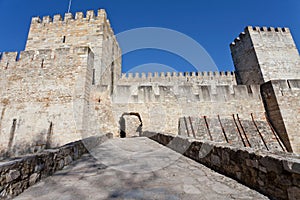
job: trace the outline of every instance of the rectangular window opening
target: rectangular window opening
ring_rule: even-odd
[[[18,52],[16,57],[16,61],[19,61],[20,57],[20,52]]]
[[[247,85],[247,90],[249,94],[252,94],[253,92],[251,86],[252,85]]]
[[[95,69],[93,69],[92,80],[92,85],[95,85]]]
[[[44,68],[44,59],[42,59],[41,66],[41,68]]]
[[[290,90],[291,88],[290,81],[288,80],[287,79],[287,84],[289,88]]]

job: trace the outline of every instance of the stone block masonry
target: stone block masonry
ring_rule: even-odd
[[[189,116],[185,117],[179,119],[179,135],[197,139],[215,141],[213,142],[227,143],[234,146],[241,147],[248,147],[256,149],[263,149],[269,151],[286,151],[286,149],[282,143],[279,137],[271,125],[264,116],[256,116],[250,112],[249,116],[243,115],[242,119],[239,114],[234,114],[231,116],[207,116],[193,117]]]
[[[1,131],[0,138],[1,142],[0,147],[1,156],[12,156],[32,152],[36,152],[48,146],[53,147],[62,145],[82,138],[82,131],[86,129],[84,122],[84,110],[90,97],[90,87],[92,80],[93,54],[88,47],[78,47],[74,48],[65,48],[53,50],[48,50],[26,51],[22,52],[18,61],[12,56],[12,53],[5,53],[0,61],[0,79],[1,83],[0,91],[1,95],[0,100],[0,123]],[[68,134],[65,133],[68,129]]]
[[[121,51],[104,9],[99,9],[96,14],[93,10],[89,11],[85,14],[81,12],[76,13],[75,17],[70,13],[65,14],[64,18],[60,15],[55,15],[53,18],[49,16],[39,17],[33,17],[32,19],[25,50],[48,49],[64,48],[68,47],[87,46],[92,50],[95,56],[94,59],[94,85],[104,84],[108,85],[112,82],[116,82],[121,75]]]
[[[283,153],[272,153],[262,150],[256,151],[250,148],[237,148],[229,145],[203,140],[189,139],[185,137],[156,133],[146,132],[145,135],[151,139],[160,143],[186,156],[211,168],[223,174],[233,178],[246,185],[259,191],[272,199],[283,199],[296,200],[300,199],[300,157],[293,154]]]
[[[236,80],[235,73],[227,71],[228,72],[213,72],[208,72],[173,72],[169,72],[153,73],[149,72],[148,74],[144,73],[123,73],[121,77],[118,81],[118,84],[121,85],[148,83],[158,83],[167,85],[182,84],[188,83],[208,85],[214,84],[219,85],[236,85]]]
[[[60,15],[40,17],[33,17],[31,23],[25,50],[19,54],[15,52],[2,53],[0,64],[1,71],[0,76],[0,156],[13,156],[31,152],[38,152],[45,148],[59,146],[81,138],[108,132],[112,132],[116,136],[120,136],[121,129],[120,120],[124,113],[135,113],[141,117],[142,127],[134,116],[125,120],[126,129],[134,133],[127,135],[136,135],[141,129],[150,131],[177,134],[178,130],[178,119],[185,116],[205,116],[209,119],[214,119],[207,121],[213,133],[221,131],[221,127],[213,126],[216,115],[222,116],[228,123],[228,128],[232,131],[232,114],[238,114],[241,119],[248,117],[252,112],[259,122],[264,121],[264,112],[267,112],[268,118],[288,151],[299,153],[299,141],[294,130],[298,130],[298,120],[296,111],[298,107],[298,92],[286,93],[280,89],[275,91],[271,99],[276,99],[278,104],[275,108],[262,89],[265,82],[271,80],[276,88],[275,79],[293,80],[296,84],[296,79],[300,79],[299,55],[291,34],[289,28],[246,27],[245,31],[231,45],[231,50],[236,72],[192,72],[137,74],[121,74],[121,51],[105,11],[101,9],[96,11],[79,12],[74,15],[67,13],[63,17]],[[255,126],[246,120],[245,132],[255,133]],[[255,140],[250,137],[250,143],[254,143],[261,148],[266,148]],[[266,122],[259,125],[265,126]]]
[[[24,190],[33,185],[41,179],[51,175],[55,172],[62,169],[73,161],[78,159],[89,150],[110,138],[112,138],[112,134],[108,134],[98,137],[94,137],[86,138],[82,140],[70,143],[58,148],[54,149],[49,149],[42,152],[38,154],[27,156],[6,162],[0,162],[0,199],[9,199],[23,192]],[[88,149],[86,148],[88,145]]]
[[[238,84],[261,84],[270,80],[283,79],[300,79],[300,63],[299,54],[289,29],[287,28],[259,27],[248,26],[230,46],[233,60],[235,66]]]
[[[230,116],[234,113],[238,113],[242,116],[249,116],[249,109],[255,113],[260,117],[264,109],[260,98],[259,85],[246,86],[238,85],[218,85],[215,87],[211,85],[195,85],[185,84],[172,86],[152,83],[154,84],[148,84],[118,85],[112,97],[112,110],[117,121],[119,120],[123,113],[130,112],[139,113],[143,122],[143,130],[154,131],[158,131],[166,133],[178,133],[178,119],[183,116],[194,116],[205,115],[210,116],[218,114],[224,117],[226,116]]]
[[[269,117],[273,123],[273,125],[276,129],[283,141],[290,151],[300,153],[300,145],[299,128],[300,120],[299,116],[300,110],[300,103],[299,99],[300,95],[300,80],[273,80],[261,85],[261,91],[265,107]]]

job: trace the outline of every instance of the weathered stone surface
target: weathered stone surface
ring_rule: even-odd
[[[297,170],[297,167],[300,163],[300,159],[299,155],[285,153],[285,154],[273,152],[274,153],[262,150],[254,152],[252,148],[245,148],[237,149],[227,144],[222,144],[215,142],[189,139],[191,145],[192,144],[193,148],[188,148],[184,154],[186,156],[194,160],[204,164],[224,174],[234,178],[247,185],[260,191],[270,197],[276,199],[299,199],[299,186],[300,174]],[[180,146],[180,141],[185,141],[184,138],[176,139],[178,142],[177,146],[169,146],[165,141],[167,137],[168,141],[176,140],[174,136],[157,133],[147,133],[146,131],[145,135],[154,140],[165,145],[170,148],[176,151],[176,148]],[[198,157],[195,157],[195,145],[199,146],[198,151]],[[202,148],[208,146],[211,148]],[[294,165],[294,170],[292,170]]]
[[[10,182],[15,180],[19,178],[20,176],[20,172],[17,170],[10,170],[6,175],[6,182]]]
[[[92,155],[85,155],[79,160],[50,177],[43,180],[15,198],[17,200],[34,198],[37,197],[42,200],[51,199],[58,199],[65,198],[74,200],[85,199],[155,199],[159,200],[172,199],[176,200],[187,199],[191,200],[208,199],[268,199],[267,197],[241,184],[234,180],[219,174],[212,170],[165,147],[147,138],[139,138],[138,137],[121,139],[117,138],[106,142],[94,149]]]
[[[79,158],[90,150],[95,146],[103,142],[112,137],[112,134],[107,134],[100,137],[95,137],[87,138],[82,141],[74,142],[53,150],[48,150],[38,154],[24,157],[19,159],[0,163],[0,198],[8,198],[13,197],[19,194],[24,191],[28,187],[33,185],[41,179],[53,174],[56,171],[60,170],[64,167],[68,165],[74,160]],[[92,140],[94,142],[87,142]],[[76,153],[76,159],[74,158]]]
[[[29,180],[29,186],[31,186],[35,184],[38,180],[40,176],[40,174],[36,173],[32,174],[31,173]]]

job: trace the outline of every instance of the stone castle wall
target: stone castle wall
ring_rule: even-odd
[[[21,193],[26,189],[42,179],[50,176],[57,171],[62,169],[70,164],[74,161],[81,158],[82,155],[87,153],[96,146],[112,138],[112,134],[108,134],[98,137],[90,137],[85,139],[70,143],[55,149],[49,149],[42,152],[38,154],[26,156],[10,161],[5,162],[0,162],[0,176],[1,174],[0,186],[2,190],[0,195],[1,199],[11,199]]]
[[[274,126],[287,147],[288,147],[290,151],[296,152],[300,152],[300,146],[299,131],[298,133],[300,121],[299,116],[300,104],[299,100],[300,92],[300,80],[273,80],[262,85],[262,94],[264,101],[265,107],[270,119],[274,122]]]
[[[178,131],[178,118],[185,116],[200,116],[204,115],[211,116],[218,114],[226,118],[232,118],[232,114],[238,113],[242,116],[249,116],[251,112],[255,113],[258,116],[263,116],[264,110],[263,104],[260,97],[259,85],[248,86],[236,85],[221,85],[217,86],[207,85],[194,85],[196,84],[174,86],[158,85],[152,85],[146,84],[144,85],[120,85],[116,87],[114,95],[112,97],[112,109],[116,120],[118,120],[123,113],[128,113],[130,112],[139,113],[143,122],[143,130],[157,131],[176,134]]]
[[[299,165],[300,161],[299,156],[289,153],[275,152],[271,152],[264,150],[256,150],[249,148],[239,147],[239,148],[226,144],[222,144],[210,141],[201,140],[201,141],[189,138],[158,133],[146,132],[144,135],[155,141],[156,141],[179,153],[207,166],[244,184],[266,195],[271,199],[285,199],[296,200],[300,198],[300,190],[299,183],[300,179],[299,172],[300,174]]]
[[[231,46],[236,72],[211,72],[135,74],[121,74],[121,51],[106,15],[105,11],[101,9],[95,16],[94,11],[88,11],[85,15],[79,11],[74,17],[68,12],[63,18],[59,15],[55,15],[52,19],[48,16],[42,18],[34,17],[31,24],[25,51],[21,52],[19,58],[17,52],[3,53],[0,64],[1,70],[1,84],[0,89],[1,95],[0,113],[1,147],[2,153],[23,153],[17,149],[22,149],[26,152],[32,152],[48,146],[58,146],[81,138],[110,132],[116,136],[120,136],[120,124],[124,113],[136,113],[141,116],[143,130],[166,133],[178,134],[178,118],[186,116],[198,117],[203,115],[213,119],[217,114],[225,119],[232,119],[232,114],[237,114],[242,118],[247,118],[252,113],[259,120],[265,120],[264,116],[266,111],[281,139],[290,152],[294,144],[290,144],[290,138],[296,142],[296,134],[291,131],[297,126],[289,118],[292,113],[296,117],[296,110],[289,110],[290,100],[292,105],[298,107],[296,92],[286,94],[288,98],[282,97],[275,91],[271,99],[275,99],[277,107],[272,107],[268,95],[263,95],[265,90],[260,85],[269,79],[300,78],[298,64],[299,56],[288,28],[259,28],[247,27]],[[131,124],[128,130],[139,130],[139,121],[131,115],[127,125]],[[277,116],[281,116],[281,120],[277,121]],[[275,115],[270,114],[273,108]],[[288,131],[286,125],[291,125]],[[286,110],[282,115],[281,109]]]
[[[244,32],[239,35],[230,46],[233,60],[235,66],[238,84],[261,84],[270,80],[291,79],[300,79],[300,60],[298,51],[291,34],[290,30],[287,28],[281,28],[253,27],[249,26],[245,28]]]
[[[87,103],[90,97],[90,86],[92,82],[93,54],[88,47],[80,47],[76,48],[65,48],[53,50],[48,50],[26,51],[22,52],[18,61],[16,61],[16,53],[4,53],[0,62],[1,69],[0,104],[0,113],[1,111],[0,123],[1,157],[6,153],[13,155],[17,155],[26,152],[34,152],[46,147],[58,146],[81,138],[81,131],[86,129],[84,121],[85,117],[84,112]]]
[[[228,72],[170,72],[165,72],[157,73],[159,72],[151,73],[145,74],[147,73],[122,73],[121,77],[118,81],[118,85],[135,84],[156,83],[170,85],[174,85],[174,84],[178,85],[188,83],[208,85],[236,85],[236,78],[234,72],[226,71]]]
[[[198,116],[194,117],[188,116],[180,118],[179,125],[179,135],[202,140],[211,141],[222,143],[227,143],[233,146],[240,147],[247,147],[257,149],[263,149],[269,151],[286,151],[277,134],[264,116],[257,116],[252,113],[251,112],[247,118],[244,114],[242,118],[239,114],[233,114],[231,118],[218,115],[212,116]]]
[[[41,19],[38,17],[33,17],[28,35],[26,46],[26,50],[47,49],[53,49],[74,46],[89,46],[95,55],[94,74],[94,81],[95,85],[102,84],[111,84],[113,78],[114,83],[120,77],[121,71],[121,51],[109,21],[107,18],[105,10],[99,9],[96,15],[94,11],[87,11],[86,16],[81,12],[76,13],[75,17],[70,13],[65,14],[64,18],[60,15],[55,15],[53,19],[49,16],[45,16]]]

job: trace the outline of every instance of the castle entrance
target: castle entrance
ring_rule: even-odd
[[[120,136],[121,138],[130,137],[137,137],[141,135],[142,131],[142,120],[139,114],[140,113],[129,112],[131,113],[123,113],[119,121],[120,132]]]

